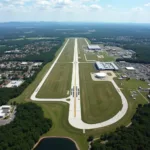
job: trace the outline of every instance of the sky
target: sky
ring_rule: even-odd
[[[55,21],[62,22],[60,21],[75,22],[107,22],[136,23],[150,23],[150,0],[0,0],[0,22],[19,21]]]

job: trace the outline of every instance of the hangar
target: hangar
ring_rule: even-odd
[[[112,62],[101,62],[97,61],[95,64],[97,69],[100,70],[114,70],[115,71],[120,69]]]
[[[88,50],[101,50],[101,47],[98,45],[88,45]]]

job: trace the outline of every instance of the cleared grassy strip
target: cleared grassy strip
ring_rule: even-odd
[[[147,87],[147,83],[142,81],[132,80],[126,81],[125,79],[124,81],[115,79],[116,82],[121,89],[122,87],[122,91],[126,98],[127,98],[128,104],[128,110],[125,116],[120,120],[116,123],[110,126],[98,129],[89,130],[85,133],[88,135],[91,135],[92,134],[98,137],[99,137],[100,134],[106,133],[114,131],[117,127],[119,127],[123,125],[125,126],[129,124],[131,122],[131,118],[132,118],[135,112],[137,107],[138,107],[138,104],[144,104],[148,102],[139,94],[137,95],[136,100],[133,100],[132,96],[131,98],[130,90],[136,90],[138,86]],[[123,84],[121,87],[121,82],[123,82]]]
[[[94,71],[95,72],[93,64],[80,64],[80,75],[81,91],[81,95],[82,113],[82,117],[85,122],[90,123],[98,123],[107,120],[111,118],[121,110],[122,106],[121,99],[111,82],[101,82],[93,81],[91,78],[91,77],[90,73]]]
[[[37,95],[38,98],[64,98],[68,96],[69,96],[69,92],[68,92],[70,89],[71,85],[72,69],[72,64],[70,63],[57,63],[48,77],[42,87],[39,91]]]
[[[72,62],[73,60],[74,45],[74,43],[75,40],[74,39],[70,39],[64,50],[61,55],[59,59],[58,58],[58,62]]]
[[[81,39],[78,39],[78,52],[79,62],[86,62],[84,54],[84,47],[88,46],[87,45],[87,44],[83,38],[79,38]]]

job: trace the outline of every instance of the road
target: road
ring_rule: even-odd
[[[114,80],[111,81],[119,95],[120,95],[122,103],[122,108],[115,116],[110,119],[100,123],[92,124],[88,124],[82,121],[81,112],[80,92],[80,85],[79,74],[79,70],[78,51],[78,40],[77,38],[75,39],[74,52],[73,67],[72,76],[71,89],[70,96],[66,98],[60,99],[52,99],[36,98],[36,96],[38,92],[44,83],[47,78],[50,74],[57,61],[65,48],[69,40],[67,40],[67,41],[56,59],[53,64],[50,68],[34,92],[31,97],[31,100],[40,101],[58,101],[67,102],[69,105],[69,115],[68,120],[71,125],[76,128],[85,130],[88,129],[92,129],[99,128],[103,127],[108,126],[115,123],[121,119],[126,113],[128,108],[128,104],[126,99],[122,92],[114,81]],[[69,98],[70,100],[71,101],[67,101],[65,100]]]

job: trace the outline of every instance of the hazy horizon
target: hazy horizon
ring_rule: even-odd
[[[139,0],[133,1],[127,0],[125,1],[115,0],[112,1],[108,0],[57,0],[1,0],[0,3],[0,12],[1,16],[0,18],[0,22],[17,22],[44,21],[57,22],[55,21],[62,22],[89,22],[120,23],[150,23],[150,0]]]

